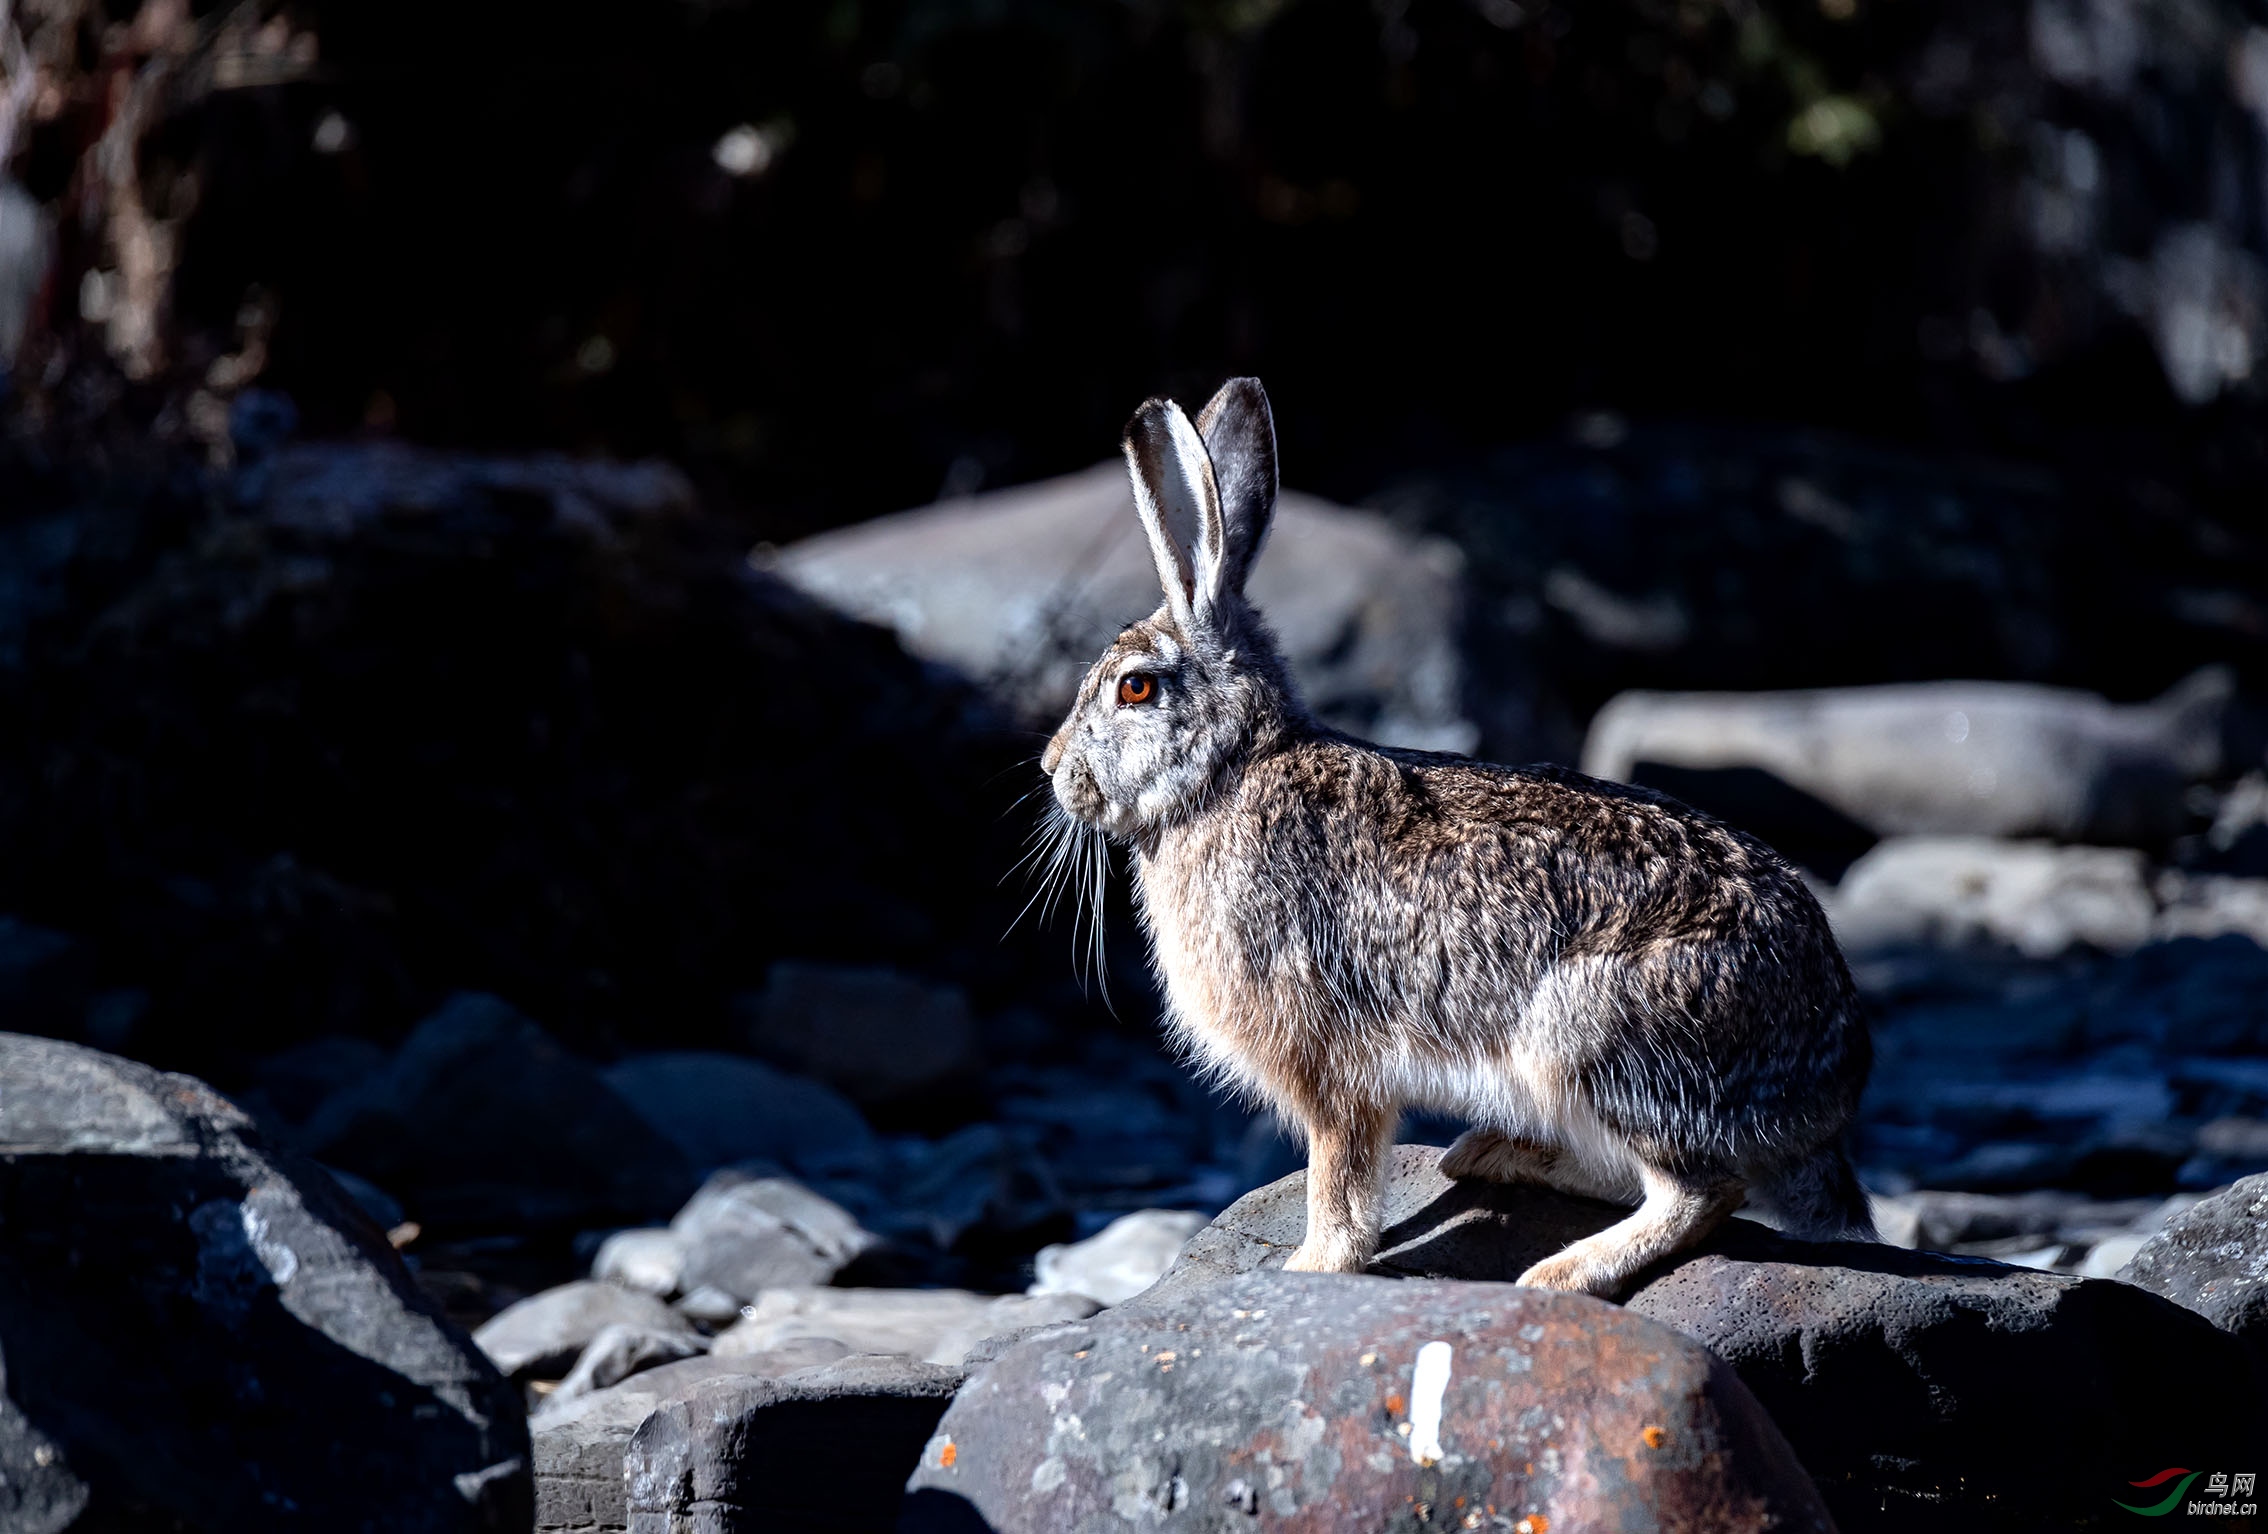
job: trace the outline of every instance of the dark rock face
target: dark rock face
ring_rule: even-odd
[[[605,1082],[683,1152],[695,1171],[703,1174],[733,1162],[763,1160],[798,1169],[866,1168],[880,1153],[866,1122],[849,1102],[818,1081],[787,1076],[759,1061],[715,1051],[665,1051],[629,1057],[604,1071]]]
[[[2263,1384],[2268,1386],[2268,1173],[2248,1177],[2170,1221],[2164,1230],[2141,1248],[2118,1276],[2196,1312],[2243,1341],[2251,1353]]]
[[[959,1370],[892,1357],[860,1356],[774,1378],[721,1376],[660,1407],[636,1430],[624,1462],[631,1534],[885,1534],[894,1527],[907,1480],[963,1375]]]
[[[528,1527],[531,1502],[529,1440],[518,1396],[437,1309],[354,1205],[317,1167],[266,1147],[247,1118],[198,1082],[53,1041],[0,1034],[0,1345],[8,1400],[0,1404],[0,1525],[47,1534],[83,1512],[87,1527],[127,1530],[515,1531]]]
[[[78,941],[94,985],[147,993],[103,1035],[80,1003],[53,1030],[233,1085],[247,1061],[324,1033],[391,1041],[460,988],[500,993],[584,1052],[723,1043],[729,1002],[782,956],[857,959],[924,973],[999,966],[1014,890],[993,891],[1023,832],[996,815],[1025,783],[987,784],[1024,751],[992,734],[970,689],[905,655],[888,634],[837,615],[748,566],[744,541],[696,512],[692,488],[671,468],[334,444],[292,446],[186,504],[123,489],[99,511],[69,497],[51,511],[56,560],[27,570],[0,531],[0,631],[18,580],[43,593],[38,623],[0,653],[0,908]],[[1061,939],[1046,939],[1047,974],[1061,973]]]
[[[904,1529],[941,1531],[982,1526],[1006,1534],[1145,1528],[1179,1513],[1185,1527],[1368,1531],[1529,1526],[1678,1528],[1699,1531],[1832,1529],[1826,1510],[1786,1442],[1731,1370],[1678,1333],[1591,1299],[1500,1284],[1388,1283],[1376,1278],[1252,1273],[1179,1299],[1044,1331],[1003,1352],[971,1379],[939,1426],[910,1485]]]
[[[386,1070],[340,1092],[305,1127],[300,1138],[315,1155],[372,1179],[401,1198],[415,1218],[444,1226],[520,1227],[650,1217],[674,1208],[693,1182],[682,1153],[609,1088],[593,1067],[567,1053],[539,1027],[494,997],[460,995],[419,1026]]]
[[[748,1042],[758,1053],[799,1074],[815,1077],[869,1110],[914,1106],[939,1094],[970,1089],[981,1063],[978,1038],[966,997],[956,988],[932,985],[887,969],[788,962],[773,966],[765,990],[742,1002],[749,1019]]]
[[[1750,1221],[1734,1220],[1692,1255],[1656,1270],[1626,1299],[1626,1309],[1683,1330],[1733,1365],[1780,1425],[1845,1531],[1912,1527],[1990,1530],[2080,1528],[2114,1515],[2110,1495],[2170,1464],[2237,1462],[2268,1436],[2268,1400],[2241,1345],[2172,1305],[2128,1286],[1874,1245],[1796,1243]],[[1611,1223],[1622,1211],[1533,1189],[1450,1183],[1437,1173],[1437,1149],[1403,1145],[1392,1161],[1385,1241],[1374,1274],[1505,1281],[1551,1250]],[[1234,1275],[1279,1266],[1304,1233],[1304,1173],[1247,1195],[1192,1241],[1174,1270],[1127,1308],[1171,1315]]]

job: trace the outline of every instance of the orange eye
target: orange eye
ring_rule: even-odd
[[[1143,673],[1130,673],[1121,679],[1117,691],[1118,702],[1122,705],[1136,705],[1151,701],[1156,691],[1155,679],[1151,675]]]

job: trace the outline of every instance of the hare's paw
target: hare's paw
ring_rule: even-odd
[[[1368,1265],[1368,1255],[1352,1244],[1347,1242],[1309,1240],[1302,1243],[1285,1264],[1285,1271],[1321,1273],[1361,1273]]]
[[[1487,1128],[1464,1131],[1443,1155],[1438,1169],[1450,1179],[1475,1179],[1500,1183],[1552,1186],[1551,1173],[1558,1154],[1541,1146]]]
[[[1607,1255],[1587,1239],[1575,1243],[1559,1253],[1536,1263],[1523,1273],[1517,1281],[1521,1285],[1612,1298],[1621,1285],[1622,1277],[1617,1265],[1606,1259]]]

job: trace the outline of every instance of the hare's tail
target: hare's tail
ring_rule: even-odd
[[[1808,1159],[1763,1182],[1759,1190],[1789,1235],[1808,1240],[1878,1240],[1868,1200],[1844,1148],[1839,1144],[1825,1147]]]

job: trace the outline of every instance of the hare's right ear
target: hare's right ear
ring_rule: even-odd
[[[1151,399],[1136,411],[1121,443],[1129,466],[1138,512],[1148,538],[1171,616],[1184,635],[1192,634],[1208,616],[1220,586],[1220,560],[1225,538],[1220,498],[1204,443],[1177,403],[1167,399]]]
[[[1279,489],[1276,441],[1269,401],[1258,378],[1229,379],[1199,414],[1196,424],[1212,464],[1221,501],[1225,535],[1220,574],[1221,590],[1240,595],[1269,529]]]

